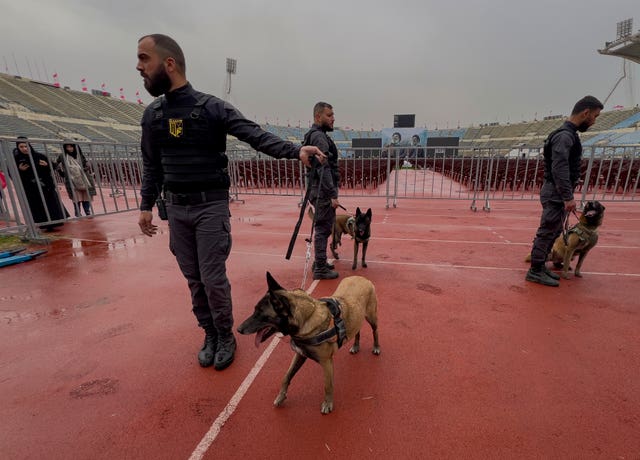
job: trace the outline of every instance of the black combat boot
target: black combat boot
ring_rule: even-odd
[[[228,367],[233,362],[236,348],[236,341],[233,334],[231,331],[219,334],[218,342],[215,357],[214,369],[218,370],[222,370]]]
[[[558,280],[548,275],[546,269],[541,266],[539,267],[531,267],[526,274],[525,279],[527,281],[533,282],[547,286],[556,287],[560,284]]]
[[[335,265],[329,262],[326,262],[326,267],[331,270],[333,270],[335,267]],[[312,265],[312,270],[315,270],[316,266],[316,262],[314,261]]]
[[[214,362],[214,358],[218,340],[217,339],[217,333],[214,328],[205,328],[205,339],[202,347],[198,354],[198,360],[201,367],[207,367],[211,366]]]
[[[335,279],[339,276],[338,272],[334,271],[328,267],[326,261],[317,261],[313,273],[313,280],[331,279]]]

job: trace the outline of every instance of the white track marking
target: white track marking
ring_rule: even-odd
[[[219,434],[223,426],[235,411],[238,405],[244,396],[280,341],[281,334],[277,334],[272,340],[243,381],[235,393],[213,423],[208,431],[204,436],[189,458],[189,460],[201,460],[208,450]],[[320,281],[315,279],[307,290],[307,294],[311,294]]]

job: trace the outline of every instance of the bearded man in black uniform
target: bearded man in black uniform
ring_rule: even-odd
[[[192,308],[199,325],[205,332],[204,344],[198,354],[199,364],[204,367],[212,366],[219,371],[228,367],[234,359],[236,343],[232,330],[233,323],[231,289],[226,273],[226,262],[232,245],[230,224],[229,195],[230,178],[227,170],[226,135],[230,134],[247,143],[257,150],[275,158],[299,159],[308,166],[312,156],[317,156],[322,163],[326,157],[314,146],[299,147],[263,130],[255,123],[245,118],[235,107],[216,97],[196,91],[187,80],[184,54],[178,44],[170,37],[160,34],[142,36],[138,43],[136,68],[144,80],[145,88],[156,100],[146,108],[141,121],[142,131],[141,146],[143,165],[139,225],[144,235],[153,236],[157,231],[157,226],[153,224],[152,208],[162,190],[164,194],[170,231],[170,250],[175,256],[191,292]]]
[[[305,134],[304,145],[312,145],[317,147],[327,156],[327,162],[309,170],[307,185],[310,189],[309,200],[314,207],[314,253],[313,276],[314,280],[329,279],[335,279],[340,275],[334,270],[334,265],[327,263],[327,243],[332,231],[336,216],[336,209],[340,204],[338,198],[339,175],[338,160],[338,151],[334,142],[327,133],[333,131],[335,118],[332,106],[325,102],[317,102],[314,107],[314,123],[309,131]]]

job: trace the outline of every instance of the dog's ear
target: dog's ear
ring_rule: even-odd
[[[266,277],[269,291],[283,290],[285,289],[281,286],[279,284],[272,276],[267,270],[266,275]]]
[[[359,207],[357,207],[356,212],[356,217],[362,214],[362,213]]]
[[[369,208],[366,213],[366,218],[367,216],[370,220],[372,216],[372,212],[371,208]]]

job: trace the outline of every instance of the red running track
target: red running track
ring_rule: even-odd
[[[640,208],[637,203],[608,203],[599,243],[585,261],[582,279],[563,280],[557,289],[524,282],[526,255],[541,212],[537,202],[493,202],[491,213],[469,211],[469,201],[401,200],[397,208],[385,209],[384,198],[346,198],[347,209],[372,207],[374,220],[367,268],[354,271],[373,280],[379,297],[381,356],[371,355],[372,338],[365,326],[361,354],[353,356],[343,347],[335,361],[335,408],[332,414],[321,416],[322,372],[318,365],[309,361],[294,379],[283,408],[271,407],[293,352],[285,340],[255,348],[252,337],[240,336],[236,360],[225,372],[199,368],[195,355],[203,339],[190,310],[187,287],[168,249],[167,224],[161,223],[161,234],[149,239],[138,233],[136,212],[71,222],[58,232],[46,255],[33,261],[0,269],[0,457],[10,459],[49,459],[328,458],[640,458]],[[300,287],[309,223],[306,219],[291,262],[283,258],[299,210],[296,198],[248,196],[245,203],[232,203],[234,248],[228,264],[237,325],[247,316],[266,289],[265,270],[269,270],[285,287]],[[350,274],[350,242],[345,240],[337,266],[342,278]],[[312,287],[315,297],[330,295],[338,281],[323,281]]]

